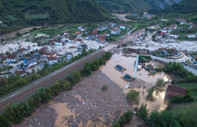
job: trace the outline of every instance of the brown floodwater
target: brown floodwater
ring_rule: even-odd
[[[122,89],[125,94],[126,94],[132,89],[136,89],[134,90],[140,91],[140,97],[139,104],[135,106],[140,107],[142,103],[143,104],[146,104],[149,111],[155,111],[153,110],[159,111],[163,110],[167,107],[167,103],[164,103],[165,99],[165,91],[158,91],[153,93],[154,99],[153,101],[150,101],[146,99],[148,89],[155,85],[158,79],[162,79],[167,82],[171,80],[170,76],[166,74],[163,72],[154,74],[150,74],[149,72],[144,69],[137,71],[137,77],[135,81],[130,83],[122,79],[122,77],[126,74],[128,74],[132,76],[133,78],[134,74],[134,65],[136,58],[134,57],[128,57],[122,56],[121,52],[117,54],[114,54],[108,62],[104,66],[100,67],[100,70],[105,74]],[[127,70],[123,72],[121,72],[117,71],[114,67],[117,65],[118,64],[125,68]],[[151,63],[146,63],[146,65],[151,64],[155,67],[159,65],[160,64],[154,61],[149,62]],[[125,88],[126,85],[130,84],[130,88]]]

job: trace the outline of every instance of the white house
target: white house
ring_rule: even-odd
[[[54,65],[52,64],[58,63],[58,61],[57,57],[48,57],[48,64],[50,65]]]
[[[55,42],[53,43],[57,46],[62,46],[62,42]]]
[[[120,25],[120,29],[126,29],[126,26],[124,25]]]
[[[1,20],[0,22],[1,26],[3,23]]]
[[[120,28],[114,28],[116,29],[112,29],[111,32],[112,35],[120,35],[121,31]]]
[[[189,34],[186,36],[190,39],[195,39],[196,38],[196,34]]]
[[[179,37],[179,35],[177,34],[170,34],[170,38],[171,37],[175,39],[178,39]]]

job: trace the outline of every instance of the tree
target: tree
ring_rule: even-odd
[[[125,126],[124,125],[129,123],[133,116],[133,114],[129,109],[127,112],[120,117],[119,122],[121,126]]]
[[[10,122],[4,115],[0,115],[0,127],[9,127],[10,126]]]
[[[112,127],[121,127],[120,123],[118,122],[120,121],[115,121],[112,125]]]
[[[137,103],[139,103],[139,92],[134,90],[131,90],[127,95],[127,100],[131,103],[139,104]]]
[[[18,33],[17,31],[16,36],[18,36],[18,37],[22,35],[19,31]]]
[[[164,88],[165,87],[165,83],[163,79],[158,79],[156,83],[156,87],[160,89]]]
[[[144,105],[142,104],[138,112],[138,116],[144,119],[146,119],[148,114],[147,105]]]
[[[81,75],[80,72],[74,72],[70,75],[69,79],[70,79],[72,83],[76,84],[80,79]]]

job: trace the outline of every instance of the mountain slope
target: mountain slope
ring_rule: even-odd
[[[84,22],[101,21],[106,20],[109,16],[109,12],[105,9],[90,0],[0,0],[0,20],[3,20],[6,24],[11,25],[16,24],[20,24],[22,23],[30,25],[39,25],[47,23],[47,24],[64,23]]]
[[[151,13],[159,14],[158,13],[172,14],[174,13],[175,15],[175,13],[178,14],[178,13],[181,14],[196,13],[197,13],[197,0],[184,0],[180,2],[175,4],[170,7],[166,8],[162,10],[150,10]]]
[[[173,4],[182,1],[180,0],[93,0],[97,2],[107,9],[112,12],[124,13],[129,12],[139,12],[146,11],[150,9],[162,9],[169,6],[173,5]]]

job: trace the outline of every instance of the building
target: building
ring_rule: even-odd
[[[76,39],[76,43],[79,44],[83,42],[83,40],[81,39]]]
[[[48,64],[51,65],[58,63],[58,61],[57,57],[48,57]]]
[[[7,63],[15,63],[16,62],[15,57],[16,56],[13,55],[9,56],[6,58]]]
[[[117,70],[121,72],[126,70],[126,69],[119,65],[116,65],[114,68]]]
[[[124,25],[120,25],[120,29],[124,29],[125,31],[126,27],[125,25]]]
[[[98,29],[96,29],[92,31],[92,35],[94,36],[98,35]]]
[[[111,34],[114,35],[120,35],[121,31],[120,28],[115,28],[111,30]]]
[[[37,65],[37,60],[33,59],[31,60],[24,60],[24,66],[29,68],[30,67]]]
[[[101,43],[105,43],[106,42],[105,37],[105,35],[101,34],[99,34],[98,39],[99,42]]]
[[[27,74],[25,70],[20,71],[16,70],[18,71],[15,71],[15,74],[20,76],[23,77],[27,75]]]
[[[178,39],[179,37],[180,36],[176,33],[177,34],[170,34],[170,38],[171,37],[175,39]]]
[[[186,36],[190,39],[195,39],[196,38],[196,34],[189,34]]]
[[[186,93],[186,89],[184,88],[179,87],[175,85],[169,85],[166,92],[166,96],[171,97],[179,97],[177,96],[185,97]]]
[[[70,52],[67,52],[66,55],[66,60],[71,60],[73,56],[74,55]]]

